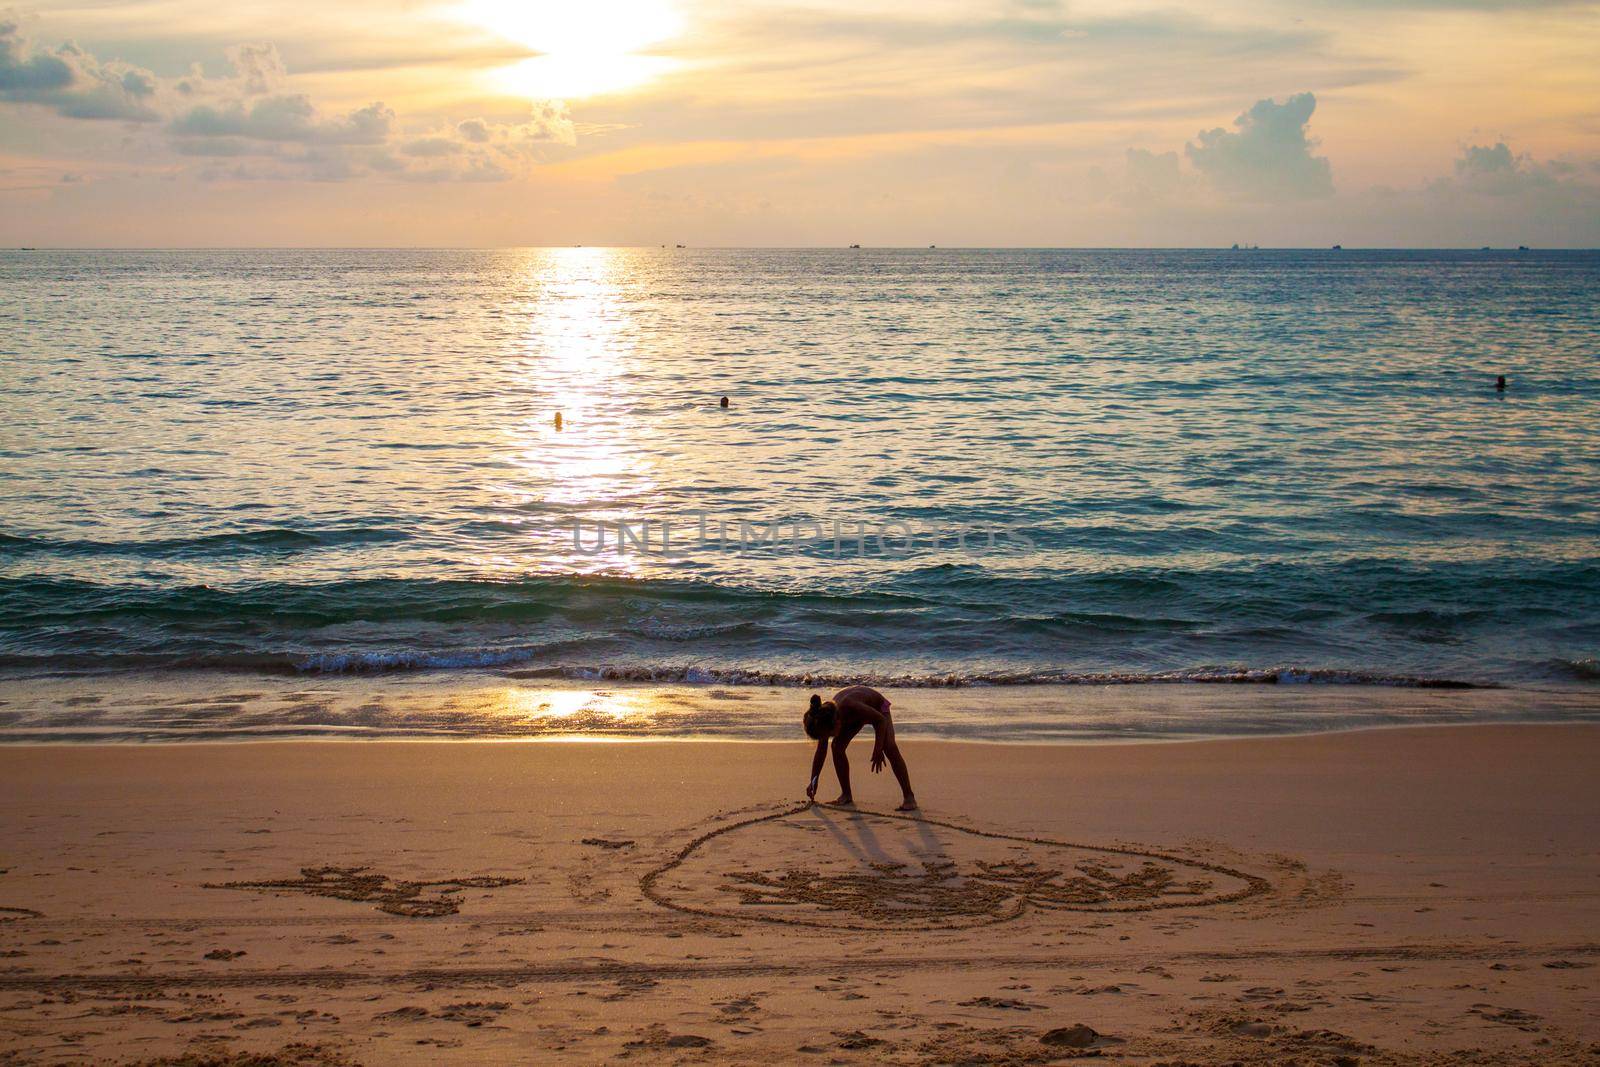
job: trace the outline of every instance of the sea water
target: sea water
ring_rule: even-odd
[[[0,256],[0,682],[219,671],[296,678],[459,671],[563,680],[819,686],[857,680],[903,686],[1205,681],[1600,688],[1600,254],[1590,252],[592,249],[473,250],[14,251]]]

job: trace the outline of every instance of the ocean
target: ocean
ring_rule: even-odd
[[[581,248],[508,250],[0,251],[0,691],[0,737],[36,737],[74,705],[17,700],[16,693],[239,677],[237,688],[439,684],[816,688],[859,681],[900,688],[1068,687],[1217,682],[1560,692],[1564,707],[1600,690],[1600,252],[1073,250],[739,250]],[[466,715],[444,733],[499,735]],[[406,733],[405,716],[389,716],[374,731]],[[1005,737],[1003,707],[986,719]]]

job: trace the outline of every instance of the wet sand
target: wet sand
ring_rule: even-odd
[[[893,778],[868,773],[864,743],[854,759],[858,811],[798,806],[810,748],[799,744],[308,742],[158,746],[13,746],[0,748],[0,1061],[69,1063],[189,1056],[189,1062],[316,1063],[650,1062],[1045,1063],[1088,1056],[1128,1063],[1596,1063],[1600,1044],[1600,727],[1485,725],[1172,744],[1005,746],[906,740],[923,818],[895,818]]]
[[[583,737],[652,740],[795,740],[809,689],[766,685],[717,686],[619,680],[585,681],[539,677],[538,672],[488,671],[259,675],[232,672],[156,671],[125,674],[52,677],[0,681],[0,742],[40,743],[150,741],[170,742],[316,739],[499,740]],[[1281,735],[1397,726],[1600,722],[1600,692],[1585,687],[1448,689],[1411,686],[1332,684],[1136,683],[1132,684],[882,687],[897,709],[902,737],[1040,743],[1193,739]]]

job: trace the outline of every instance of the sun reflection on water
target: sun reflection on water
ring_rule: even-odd
[[[506,691],[504,702],[505,713],[508,717],[530,720],[553,719],[566,719],[586,711],[593,712],[599,709],[590,706],[597,701],[597,694],[588,691],[538,690],[511,689]]]
[[[529,728],[538,734],[572,732],[628,733],[648,731],[659,711],[646,693],[625,691],[506,688],[494,703],[500,719]]]
[[[635,339],[625,288],[629,266],[626,252],[602,248],[529,250],[525,266],[526,324],[520,343],[519,364],[528,399],[526,416],[505,426],[514,478],[498,488],[524,516],[537,516],[541,567],[569,573],[626,573],[636,568],[631,557],[614,553],[588,555],[574,551],[570,520],[580,516],[586,523],[621,518],[629,500],[648,499],[656,486],[643,444],[645,429],[630,412],[636,407],[628,377]],[[526,557],[484,560],[493,570],[527,570]]]

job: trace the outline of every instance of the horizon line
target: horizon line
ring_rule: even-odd
[[[970,245],[954,244],[907,245],[823,244],[801,245],[686,245],[653,243],[641,244],[474,245],[208,245],[0,245],[0,252],[34,251],[47,252],[66,251],[173,252],[196,251],[497,251],[601,249],[616,250],[714,251],[1119,251],[1371,252],[1598,252],[1600,246],[1568,246],[1456,245],[1452,246],[1234,245]]]

